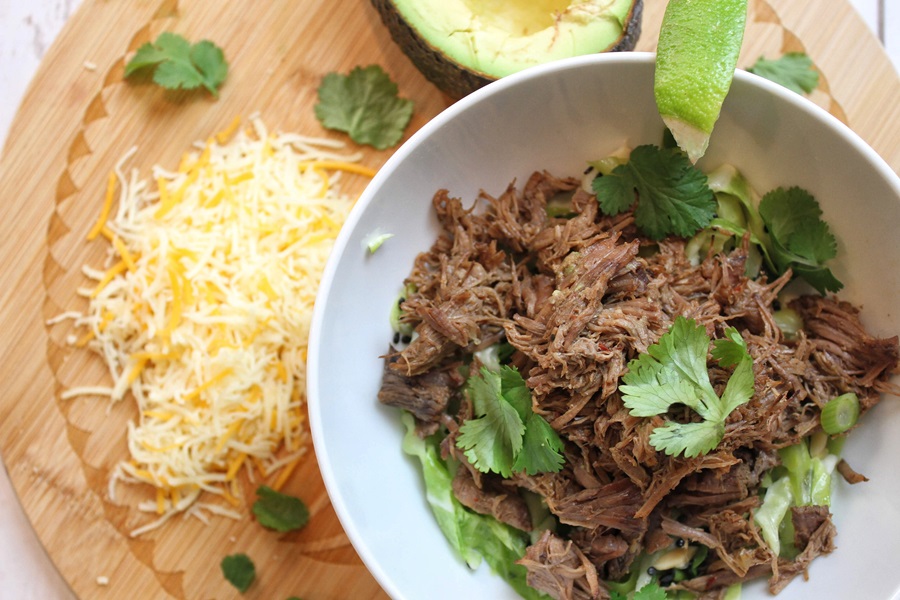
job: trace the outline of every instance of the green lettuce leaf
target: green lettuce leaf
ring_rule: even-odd
[[[529,539],[527,534],[486,515],[477,514],[464,507],[452,494],[452,476],[450,468],[440,457],[439,442],[434,436],[426,439],[419,438],[415,431],[415,421],[411,414],[404,412],[401,416],[401,421],[406,429],[402,444],[403,451],[420,460],[426,491],[426,497],[438,524],[451,546],[470,568],[475,569],[485,560],[493,572],[504,578],[525,600],[547,600],[546,596],[531,588],[526,581],[527,569],[515,563],[524,555]]]

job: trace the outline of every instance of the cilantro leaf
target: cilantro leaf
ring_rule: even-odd
[[[561,453],[563,449],[563,444],[558,435],[544,418],[532,412],[525,421],[525,430],[522,448],[513,465],[512,470],[518,472],[525,471],[529,476],[544,472],[558,472],[564,464],[564,458]]]
[[[827,267],[815,267],[799,264],[793,264],[792,269],[795,274],[803,279],[821,293],[824,294],[828,291],[837,292],[843,288],[843,283],[835,277],[833,273]]]
[[[728,328],[725,332],[726,338],[718,339],[713,342],[713,349],[710,354],[722,367],[729,368],[737,366],[741,363],[747,351],[746,343],[740,334],[735,328]]]
[[[153,69],[153,81],[167,89],[194,89],[202,85],[214,96],[218,98],[218,90],[227,77],[228,67],[221,49],[210,41],[204,40],[192,45],[182,36],[169,32],[162,32],[154,43],[148,42],[139,47],[132,59],[126,64],[124,75],[128,78],[141,71]]]
[[[298,498],[283,494],[264,485],[257,489],[257,498],[252,507],[252,512],[262,526],[281,532],[286,532],[300,529],[307,524],[309,517],[309,511],[305,504]]]
[[[754,392],[752,360],[744,340],[734,328],[725,329],[726,338],[715,341],[711,355],[723,368],[735,367],[720,398],[710,382],[707,363],[710,341],[703,326],[690,319],[679,316],[666,334],[645,353],[630,361],[620,389],[624,403],[632,416],[645,417],[663,414],[674,404],[685,404],[700,415],[702,422],[682,423],[667,422],[664,426],[655,428],[649,439],[653,447],[670,455],[683,454],[692,457],[707,453],[716,447],[724,435],[724,424],[729,414],[738,406],[748,401]]]
[[[667,368],[665,363],[648,353],[640,355],[628,364],[629,372],[634,374],[625,379],[626,385],[620,386],[621,391],[630,393],[637,390],[628,386],[629,381],[656,381],[659,385],[644,386],[640,392],[641,402],[630,405],[626,402],[632,416],[641,417],[649,417],[664,413],[672,404],[680,402],[689,406],[697,412],[706,412],[704,405],[699,402],[699,398],[695,394],[695,386],[686,378],[680,377],[673,371]],[[661,338],[661,342],[668,338]],[[651,346],[650,350],[657,347]]]
[[[507,366],[499,369],[500,388],[504,399],[512,405],[516,410],[523,422],[527,420],[533,414],[531,393],[522,377],[516,369]]]
[[[770,246],[768,255],[779,275],[790,268],[823,294],[827,291],[839,291],[843,286],[824,264],[836,255],[836,240],[829,227],[821,218],[822,211],[814,197],[801,187],[773,189],[763,197],[759,205],[759,213],[770,234]]]
[[[717,421],[703,421],[694,423],[679,423],[669,422],[665,425],[654,429],[649,438],[650,444],[658,450],[663,450],[669,455],[676,455],[683,454],[687,457],[692,457],[708,453],[716,447],[724,435],[724,423]]]
[[[411,100],[398,98],[398,87],[378,65],[371,65],[364,68],[356,67],[346,76],[331,72],[324,77],[318,90],[319,101],[314,108],[316,117],[324,127],[347,132],[356,143],[370,145],[380,150],[396,145],[400,140],[413,112],[413,104]]]
[[[507,478],[515,471],[524,471],[532,475],[540,472],[559,471],[564,461],[561,451],[564,445],[558,435],[541,416],[533,412],[531,405],[531,395],[523,379],[516,369],[505,365],[497,372],[482,367],[480,374],[470,377],[466,384],[476,417],[463,423],[460,427],[457,443],[471,463],[482,472],[496,472]]]
[[[805,53],[797,52],[790,52],[777,59],[771,60],[760,57],[757,61],[748,71],[777,83],[799,94],[810,93],[817,87],[819,80],[819,74],[813,67],[813,62]]]
[[[666,600],[668,597],[665,590],[656,583],[652,582],[646,584],[634,593],[632,600]],[[611,592],[610,600],[628,600],[628,595],[615,591]]]
[[[476,468],[484,472],[494,471],[507,478],[511,475],[515,457],[521,449],[524,432],[524,425],[513,408],[506,402],[500,400],[488,403],[490,407],[485,415],[465,422],[461,427],[458,442],[459,447],[465,450],[465,455]]]
[[[228,73],[228,66],[221,48],[208,40],[202,40],[191,47],[191,61],[198,69],[202,77],[202,84],[216,97],[219,88],[224,82]]]
[[[221,561],[220,566],[224,576],[233,586],[243,593],[248,589],[255,579],[256,574],[254,562],[245,554],[240,553],[227,556]]]
[[[636,591],[633,597],[633,600],[666,600],[667,596],[666,591],[657,584],[652,582],[643,586],[640,590]]]
[[[129,77],[139,70],[157,65],[167,59],[167,53],[161,48],[153,43],[147,42],[138,48],[135,54],[125,67],[124,76]],[[167,34],[160,34],[160,39]]]
[[[759,209],[760,215],[769,229],[771,234],[779,239],[786,240],[805,222],[820,219],[822,211],[814,197],[805,190],[797,187],[779,188],[766,194],[760,202]]]
[[[676,148],[661,148],[651,145],[637,146],[631,153],[628,162],[615,168],[610,174],[595,178],[592,185],[602,211],[607,214],[617,214],[626,210],[634,204],[636,191],[637,205],[634,212],[636,224],[641,231],[653,239],[661,239],[671,234],[686,237],[693,235],[697,230],[708,226],[715,213],[716,205],[714,195],[707,184],[707,176],[694,166],[683,152]]]
[[[836,253],[836,241],[828,226],[824,221],[807,221],[796,228],[788,243],[788,247],[791,252],[817,263],[822,263],[835,257]]]
[[[636,199],[634,188],[630,186],[628,177],[615,175],[616,170],[623,169],[624,165],[620,165],[607,175],[595,177],[592,183],[592,189],[596,193],[598,202],[602,211],[606,214],[612,215],[617,214],[629,209],[634,203]]]

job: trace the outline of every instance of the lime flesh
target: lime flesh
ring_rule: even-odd
[[[655,98],[660,115],[681,149],[695,162],[705,153],[712,132],[731,84],[741,47],[746,22],[747,0],[670,0],[665,11],[658,44],[654,85]]]

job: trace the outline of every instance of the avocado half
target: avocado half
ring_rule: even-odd
[[[422,73],[448,96],[458,99],[495,80],[528,67],[567,57],[601,52],[633,50],[640,33],[643,0],[371,0],[394,40]]]

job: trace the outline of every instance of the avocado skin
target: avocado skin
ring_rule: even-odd
[[[463,66],[444,55],[404,21],[392,0],[371,0],[395,42],[425,77],[453,100],[457,100],[495,80],[495,78]],[[627,51],[633,50],[640,36],[643,0],[635,0],[622,36],[606,50],[606,52]]]

